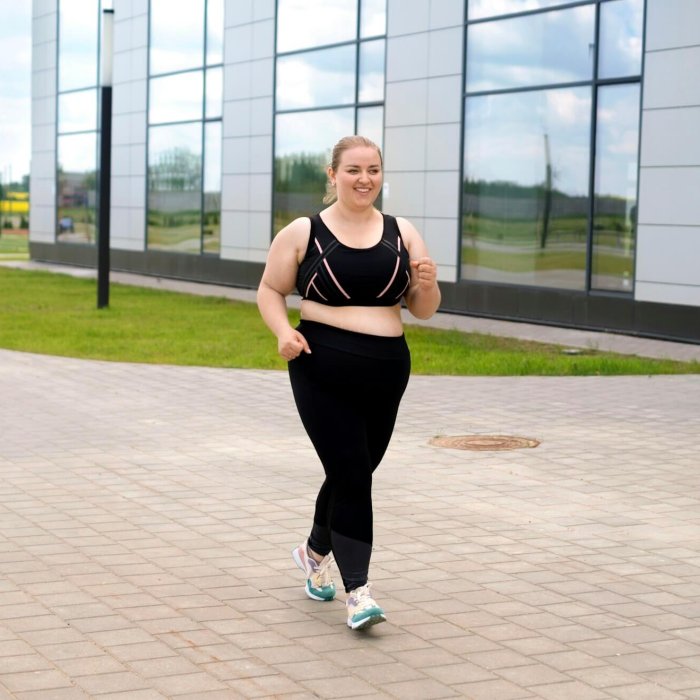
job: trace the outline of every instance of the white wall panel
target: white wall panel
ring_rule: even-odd
[[[387,168],[392,172],[413,171],[421,171],[426,169],[426,129],[425,125],[415,126],[394,127],[386,130],[384,155]]]
[[[637,281],[654,282],[670,282],[683,285],[699,285],[698,268],[700,261],[700,228],[694,227],[654,226],[640,225],[638,231],[638,241],[639,253],[637,257],[636,276]],[[680,257],[679,250],[683,253]]]
[[[387,83],[386,87],[385,118],[385,127],[403,126],[414,124],[425,124],[428,112],[428,87],[429,83],[427,79]]]
[[[385,181],[389,187],[389,195],[383,197],[383,208],[386,213],[410,218],[423,216],[425,205],[425,174],[421,172],[395,172],[388,169],[390,167],[387,161],[387,170],[385,174]],[[387,141],[391,136],[387,133],[385,137]]]
[[[647,51],[653,51],[695,45],[700,45],[700,21],[698,17],[698,0],[647,0],[647,26],[646,47]]]
[[[648,282],[638,282],[635,286],[635,299],[638,301],[690,306],[700,306],[700,286],[695,285],[691,286]]]
[[[639,224],[648,224],[700,226],[700,168],[678,168],[667,167],[663,168],[643,168],[640,184]],[[698,281],[700,284],[700,264],[698,270]]]
[[[700,4],[694,0],[648,0],[647,10],[645,67],[640,158],[639,218],[636,266],[635,298],[640,301],[692,305],[700,305],[700,210],[700,95],[700,82],[695,78],[700,72]]]
[[[428,61],[429,37],[427,31],[419,34],[414,34],[393,38],[388,41],[386,67],[386,82],[391,82],[403,80],[412,80],[420,78],[426,78],[428,74]]]
[[[436,124],[427,126],[426,151],[426,170],[447,170],[455,172],[459,170],[461,161],[461,127],[457,124]]]
[[[700,106],[700,82],[697,78],[700,73],[700,46],[681,49],[647,53],[645,60],[645,71],[643,97],[643,105],[645,109],[687,106]],[[700,16],[700,2],[697,9]]]
[[[461,27],[445,29],[430,32],[428,59],[428,75],[432,77],[437,76],[451,75],[455,73],[455,57],[462,57],[462,39],[463,31]]]
[[[389,36],[395,36],[420,32],[424,32],[429,25],[431,0],[388,0],[387,7],[387,14],[388,22],[387,31]],[[459,0],[452,0],[453,3],[459,4]]]
[[[452,26],[459,26],[461,31],[461,26],[464,21],[464,3],[453,0],[431,0],[429,14],[429,28],[432,30]]]
[[[641,166],[685,166],[689,165],[700,166],[700,139],[698,133],[700,126],[700,107],[655,110],[647,110],[643,116],[641,155]]]

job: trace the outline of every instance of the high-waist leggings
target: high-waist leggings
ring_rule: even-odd
[[[324,468],[325,478],[317,497],[309,548],[321,555],[333,552],[347,592],[367,583],[373,538],[372,475],[382,459],[391,438],[400,402],[407,385],[410,369],[410,354],[404,336],[388,337],[358,333],[303,319],[297,328],[307,340],[312,354],[303,353],[288,364],[291,385],[300,417]]]

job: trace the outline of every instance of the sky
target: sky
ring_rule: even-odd
[[[31,0],[0,0],[0,175],[3,183],[7,183],[11,176],[12,181],[21,181],[23,175],[29,174],[31,133],[31,26],[32,4]]]

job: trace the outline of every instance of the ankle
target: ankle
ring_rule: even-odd
[[[310,557],[317,563],[321,563],[321,561],[326,557],[323,555],[321,555],[313,551],[310,546],[309,547],[307,543],[307,552]]]

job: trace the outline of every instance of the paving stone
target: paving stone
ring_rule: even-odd
[[[322,470],[295,413],[286,374],[274,372],[92,362],[0,350],[0,423],[6,431],[0,450],[0,529],[6,536],[0,543],[0,696],[49,700],[95,697],[123,700],[348,697],[494,700],[700,697],[700,554],[697,455],[700,445],[700,377],[412,377],[389,450],[375,478],[375,553],[371,570],[377,595],[388,610],[389,622],[361,635],[346,629],[342,595],[329,606],[308,600],[288,551],[306,535]],[[531,435],[543,440],[538,449],[496,453],[470,453],[427,446],[432,435],[497,432]],[[94,415],[110,415],[108,423],[95,424]]]

